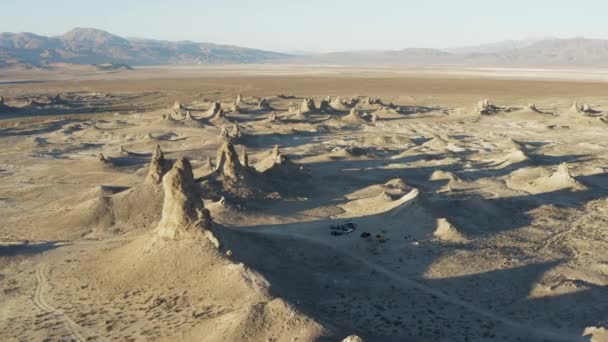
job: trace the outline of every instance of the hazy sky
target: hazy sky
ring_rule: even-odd
[[[376,0],[370,1],[354,0],[148,0],[1,0],[0,31],[17,32],[27,31],[45,35],[58,35],[74,27],[95,27],[123,36],[175,40],[188,40],[221,43],[283,51],[305,50],[312,51],[330,51],[360,49],[398,49],[408,47],[448,47],[477,44],[503,40],[550,36],[559,37],[583,36],[593,38],[608,38],[608,0]]]

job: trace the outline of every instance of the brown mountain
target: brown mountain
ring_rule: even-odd
[[[17,65],[39,67],[43,67],[56,63],[89,64],[116,64],[139,65],[237,63],[254,63],[265,62],[288,57],[284,54],[242,47],[185,41],[175,42],[140,39],[126,39],[101,30],[89,28],[76,28],[63,35],[55,37],[49,37],[41,36],[30,33],[0,33],[0,67]]]

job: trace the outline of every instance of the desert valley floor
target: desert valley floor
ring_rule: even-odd
[[[113,73],[12,76],[0,84],[0,231],[0,341],[142,341],[530,341],[608,341],[608,84],[598,80],[547,80],[380,73],[287,73],[136,70]]]

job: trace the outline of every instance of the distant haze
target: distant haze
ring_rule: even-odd
[[[412,47],[423,48],[446,48],[475,45],[499,41],[546,37],[570,38],[579,37],[608,39],[608,31],[605,16],[608,11],[608,1],[602,0],[573,1],[569,0],[522,0],[500,1],[476,0],[378,0],[372,1],[350,0],[318,0],[296,1],[274,0],[229,0],[217,1],[175,0],[170,2],[157,0],[142,1],[126,0],[83,1],[78,0],[9,0],[2,3],[1,32],[31,32],[48,36],[60,35],[75,27],[93,27],[105,30],[123,37],[140,37],[176,41],[185,40],[242,46],[282,52],[304,51],[309,52],[329,52],[355,50],[395,50]]]

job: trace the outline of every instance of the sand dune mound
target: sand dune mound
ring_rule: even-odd
[[[99,284],[93,289],[86,290],[91,296],[107,302],[118,293],[125,294],[121,302],[131,307],[145,324],[143,327],[131,327],[131,332],[124,333],[118,329],[109,330],[103,335],[115,340],[125,340],[133,330],[144,336],[170,340],[197,341],[203,336],[204,341],[232,341],[239,342],[276,340],[281,341],[305,340],[313,341],[328,333],[325,328],[281,299],[272,297],[269,292],[270,284],[264,276],[242,264],[233,262],[221,254],[211,243],[197,239],[162,239],[155,236],[145,235],[127,244],[87,257],[87,261],[65,276],[76,275],[85,282]],[[98,305],[103,311],[90,313],[92,320],[103,320],[105,310],[112,311],[113,307]],[[62,291],[75,296],[85,292],[71,287]],[[145,333],[149,326],[161,326],[156,335]]]
[[[587,187],[576,180],[570,174],[567,163],[561,163],[553,174],[548,175],[544,169],[540,168],[527,168],[518,170],[512,173],[510,177],[507,180],[507,185],[512,188],[525,191],[534,194],[557,191],[559,190],[568,189],[575,191],[587,190]]]
[[[429,179],[433,181],[440,181],[438,180],[448,181],[439,191],[450,191],[458,189],[465,189],[470,187],[469,182],[464,181],[452,172],[440,170],[435,170],[432,174]]]
[[[412,203],[417,199],[419,192],[416,188],[409,191],[409,192],[402,196],[395,196],[385,191],[373,197],[366,197],[350,201],[345,204],[338,206],[344,210],[343,214],[337,216],[337,217],[344,218],[364,216],[381,214],[390,212],[391,215],[395,215],[406,206]]]
[[[429,179],[432,180],[448,180],[454,182],[463,182],[463,180],[461,179],[453,173],[448,171],[439,170],[435,170],[432,174]]]
[[[341,340],[341,342],[365,342],[365,340],[360,337],[356,335],[350,335]]]
[[[494,157],[486,161],[493,167],[498,168],[504,168],[516,164],[526,162],[530,160],[528,156],[524,150],[519,145],[514,142],[511,149],[507,150],[505,155]]]
[[[434,237],[442,241],[454,243],[465,243],[469,242],[469,239],[450,223],[447,219],[443,218],[439,218],[437,221],[437,226],[433,234]]]
[[[321,158],[338,159],[358,159],[373,158],[377,157],[366,148],[367,147],[356,145],[353,145],[344,147],[339,146],[332,149],[329,153],[323,155],[317,156]]]
[[[601,342],[608,341],[608,329],[604,327],[603,327],[589,326],[591,327],[586,327],[583,332],[583,336],[586,337],[590,338],[590,342]]]
[[[398,178],[387,181],[386,183],[373,185],[353,192],[345,196],[348,202],[339,206],[346,212],[340,217],[351,217],[367,215],[381,214],[395,209],[416,199],[418,195],[418,190],[408,186],[401,178]]]
[[[407,185],[406,182],[399,178],[395,178],[383,184],[378,184],[367,187],[356,191],[346,195],[345,197],[350,200],[353,200],[377,196],[385,193],[392,197],[399,197],[404,195],[413,189]]]
[[[163,178],[164,201],[161,219],[156,229],[157,234],[161,237],[171,239],[178,239],[198,234],[204,229],[209,229],[211,226],[211,218],[196,190],[191,164],[187,159],[183,158],[177,160],[169,172]]]
[[[401,148],[406,147],[415,146],[414,142],[406,135],[400,135],[396,134],[394,135],[379,135],[371,137],[366,137],[360,140],[362,144],[367,145],[382,147],[399,147]]]
[[[434,150],[438,152],[462,152],[467,150],[456,143],[452,141],[449,137],[444,137],[436,135],[431,139],[421,145],[424,147]]]
[[[68,197],[50,204],[53,214],[43,212],[39,215],[32,217],[32,222],[39,222],[40,226],[45,228],[40,231],[48,238],[55,238],[59,239],[80,237],[90,234],[117,234],[148,227],[159,219],[162,206],[163,194],[158,187],[147,184],[140,184],[131,188],[115,187],[105,185],[97,186],[83,193]]]

